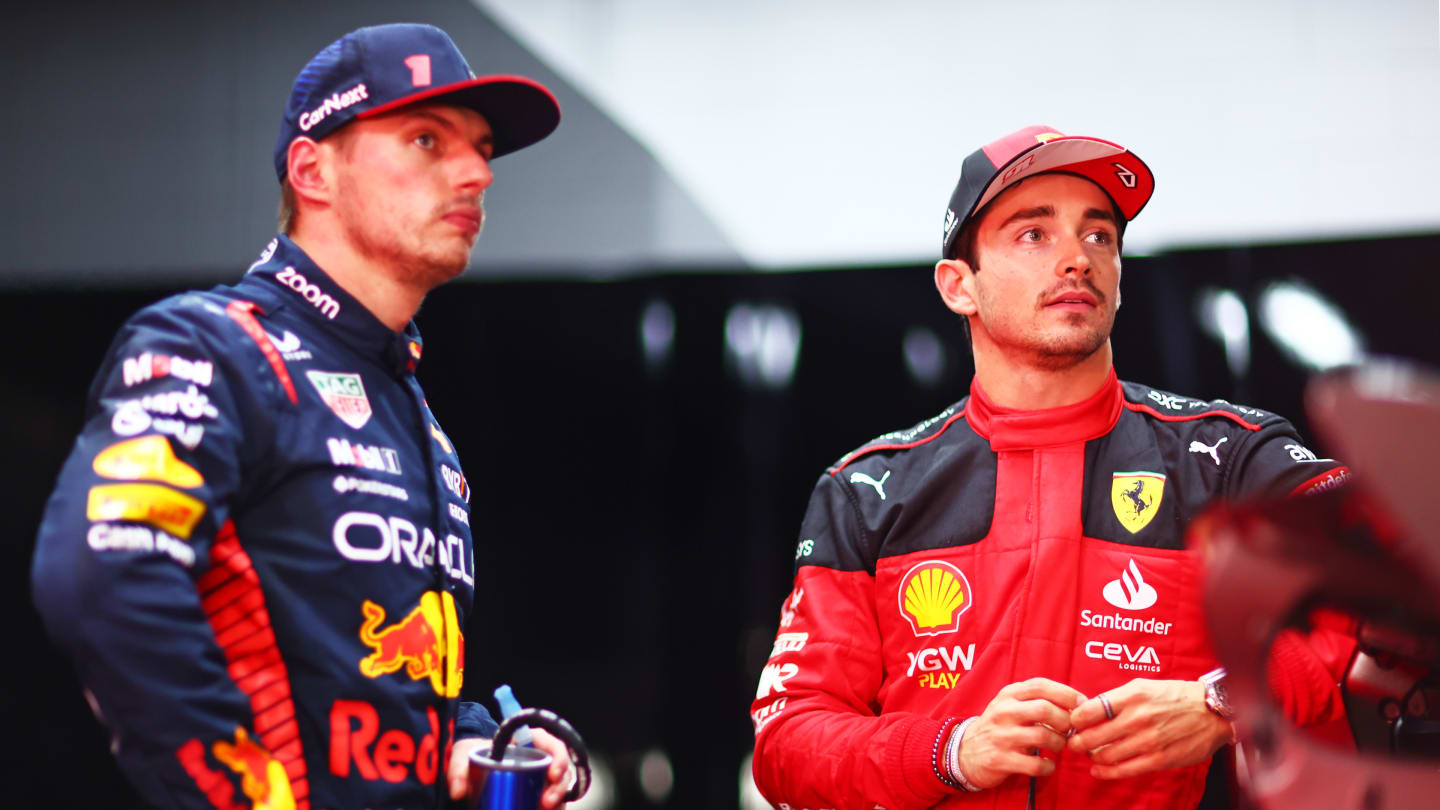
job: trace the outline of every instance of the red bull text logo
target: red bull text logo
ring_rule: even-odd
[[[436,694],[442,697],[458,697],[463,679],[464,643],[451,593],[426,591],[416,606],[402,619],[382,629],[386,609],[367,599],[361,606],[365,617],[359,635],[362,642],[375,651],[360,661],[359,670],[368,678],[377,678],[399,671],[402,667],[412,680],[428,679]]]
[[[383,780],[392,784],[401,782],[409,777],[413,766],[414,777],[422,784],[430,785],[436,782],[441,762],[449,759],[450,742],[446,742],[444,751],[440,751],[440,730],[435,707],[425,707],[429,730],[417,743],[410,732],[393,728],[381,732],[379,715],[375,707],[365,701],[335,700],[330,711],[329,767],[332,774],[341,778],[349,778],[353,770],[360,778],[368,781]],[[447,729],[448,737],[453,738],[453,719]]]

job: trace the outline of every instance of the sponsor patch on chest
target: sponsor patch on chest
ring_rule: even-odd
[[[1084,658],[1094,661],[1097,673],[1115,673],[1159,674],[1174,662],[1165,660],[1173,651],[1172,634],[1176,632],[1179,601],[1184,595],[1177,593],[1173,576],[1162,576],[1166,570],[1153,560],[1108,555],[1094,560],[1098,565],[1088,566],[1083,578],[1076,644]],[[1180,564],[1178,560],[1166,564]]]
[[[372,410],[364,389],[360,374],[331,372],[308,370],[306,376],[329,409],[346,424],[355,429],[361,429],[371,418]]]
[[[960,617],[973,605],[973,596],[969,581],[961,570],[950,563],[938,560],[928,560],[915,565],[900,580],[897,593],[899,612],[916,636],[935,636],[954,632],[959,629]]]
[[[1112,480],[1111,500],[1115,516],[1124,528],[1132,534],[1137,533],[1146,527],[1158,512],[1164,495],[1166,476],[1161,473],[1143,471],[1114,473]]]

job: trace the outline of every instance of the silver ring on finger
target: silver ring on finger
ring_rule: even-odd
[[[1108,697],[1105,693],[1101,693],[1098,698],[1105,712],[1107,720],[1113,720],[1115,716],[1115,713],[1112,705]]]

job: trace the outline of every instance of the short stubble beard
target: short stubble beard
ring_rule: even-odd
[[[420,239],[414,252],[407,251],[403,243],[405,235],[397,229],[387,230],[377,235],[361,224],[353,213],[354,209],[343,208],[341,217],[347,236],[358,252],[369,261],[391,268],[397,279],[408,285],[420,286],[428,291],[461,275],[468,265],[470,253],[479,235],[479,230],[465,250],[457,256],[441,255],[427,249],[426,243]],[[453,200],[437,206],[425,221],[432,222],[437,220],[458,201]],[[351,200],[359,199],[358,192],[348,180],[342,177],[340,184],[341,194],[348,195]],[[476,204],[480,206],[482,232],[485,218],[483,192]]]
[[[1081,334],[1044,340],[1035,350],[1037,365],[1047,370],[1063,370],[1077,365],[1092,356],[1104,346],[1113,327],[1114,312],[1106,307],[1108,297],[1088,278],[1082,278],[1077,282],[1064,282],[1042,293],[1037,299],[1037,311],[1044,311],[1046,304],[1065,292],[1084,289],[1096,298],[1096,307],[1106,313],[1105,322],[1085,330]],[[1085,322],[1086,316],[1080,313],[1067,313],[1065,318],[1079,325]]]

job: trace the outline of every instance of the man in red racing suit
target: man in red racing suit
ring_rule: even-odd
[[[1277,491],[1304,494],[1340,485],[1349,472],[1307,449],[1287,421],[1273,414],[1224,402],[1196,400],[1117,380],[1108,338],[1119,299],[1119,237],[1154,189],[1146,164],[1118,145],[1032,126],[989,145],[967,158],[948,216],[936,283],[949,308],[968,318],[977,369],[969,397],[909,430],[884,435],[842,458],[819,479],[803,523],[793,590],[782,606],[779,631],[751,710],[756,733],[754,776],[762,793],[780,808],[1068,807],[1187,808],[1199,802],[1210,755],[1234,737],[1222,691],[1200,681],[1218,666],[1207,639],[1199,595],[1199,560],[1183,546],[1184,525],[1210,500]],[[1344,725],[1337,680],[1350,649],[1343,635],[1281,636],[1270,663],[1272,685],[1286,714],[1299,723]]]

